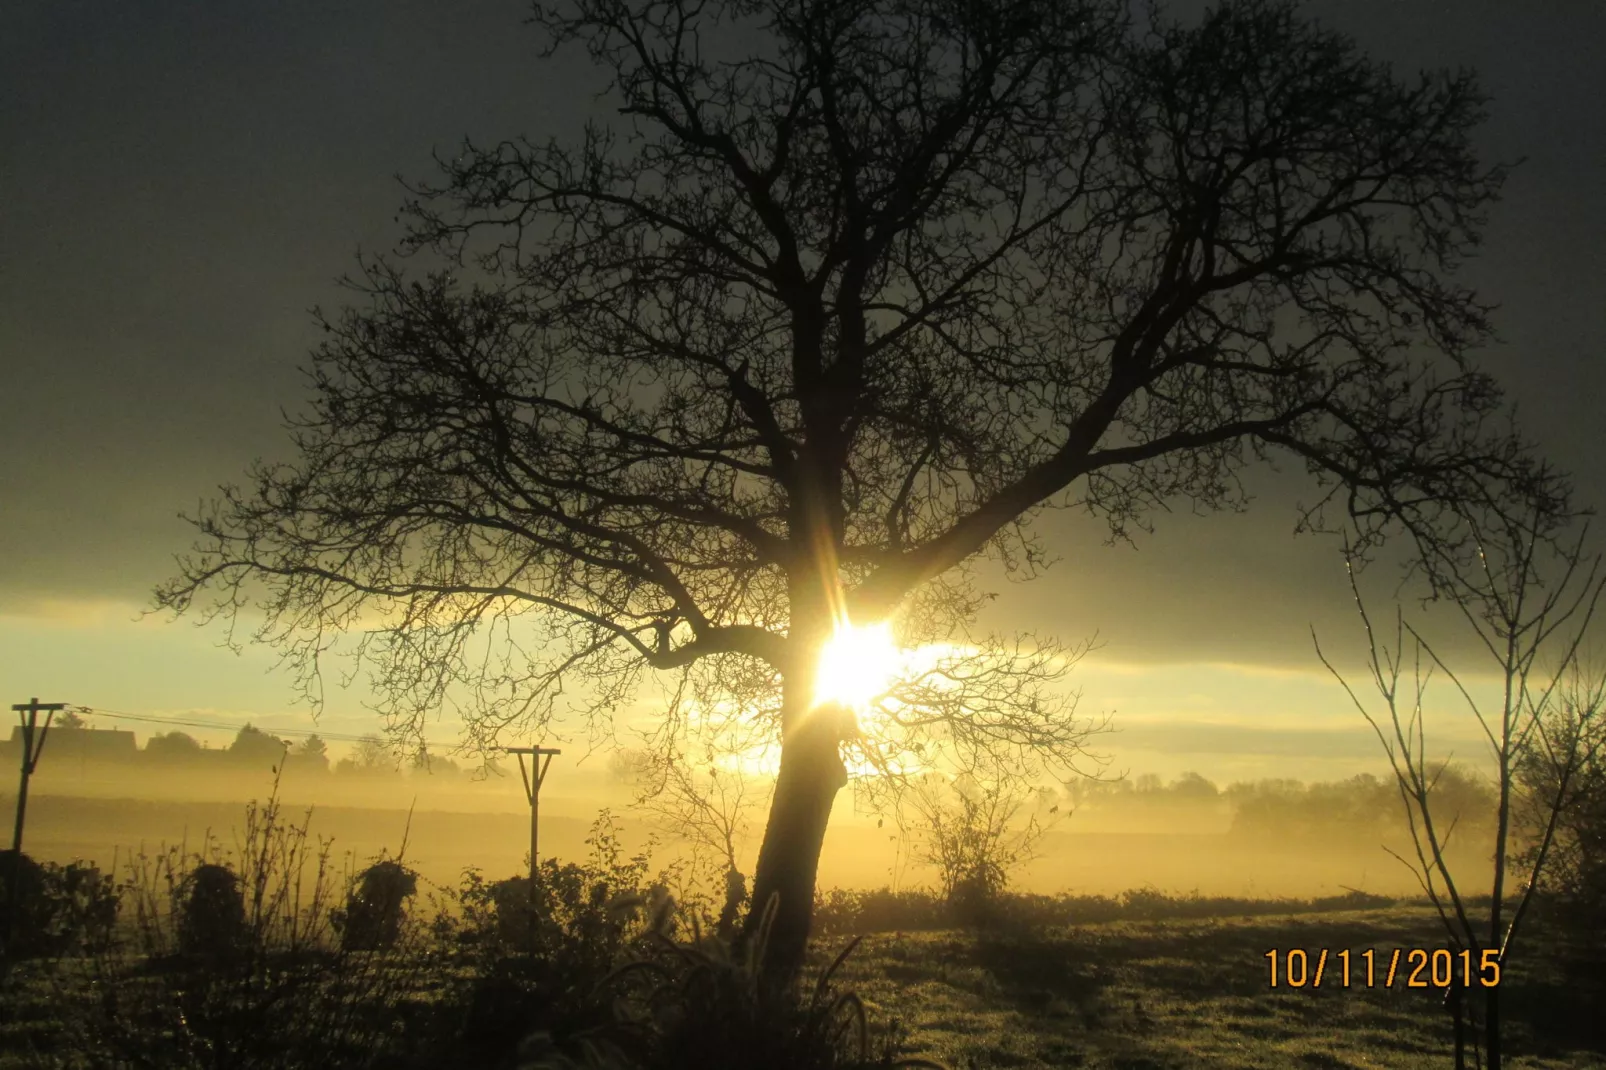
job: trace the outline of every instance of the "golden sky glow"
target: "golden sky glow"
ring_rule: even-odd
[[[58,434],[21,421],[5,427],[7,524],[0,527],[0,670],[12,703],[32,696],[148,713],[193,714],[356,735],[379,728],[364,683],[345,689],[331,676],[329,709],[318,723],[294,701],[273,650],[219,651],[219,631],[136,616],[194,534],[174,517],[258,458],[288,459],[280,409],[303,395],[299,367],[322,336],[303,309],[350,299],[334,283],[355,248],[386,248],[395,240],[393,173],[428,164],[427,146],[478,129],[575,136],[589,117],[586,65],[551,68],[519,62],[525,43],[490,6],[458,5],[449,41],[429,22],[399,17],[385,41],[425,40],[440,60],[424,73],[384,60],[354,94],[338,64],[309,68],[287,86],[278,41],[370,39],[353,7],[322,5],[317,23],[283,17],[282,34],[221,17],[206,28],[220,44],[176,75],[141,35],[169,40],[159,19],[98,26],[119,62],[107,65],[77,30],[17,36],[0,69],[23,85],[45,82],[83,87],[16,116],[16,139],[31,150],[13,160],[4,246],[28,270],[5,278],[0,325],[12,386]],[[1337,548],[1317,538],[1289,539],[1297,502],[1310,500],[1302,465],[1280,474],[1253,468],[1244,475],[1256,505],[1246,514],[1157,513],[1155,531],[1109,547],[1106,523],[1086,510],[1045,512],[1033,530],[1065,560],[1032,584],[1012,585],[981,567],[981,588],[1003,592],[977,630],[1038,631],[1072,641],[1097,634],[1103,650],[1073,676],[1090,716],[1114,712],[1116,768],[1170,775],[1194,768],[1212,777],[1341,776],[1381,761],[1375,739],[1313,657],[1310,626],[1335,645],[1357,631]],[[1504,203],[1481,258],[1508,355],[1523,354],[1522,405],[1548,456],[1579,475],[1581,499],[1598,503],[1606,489],[1593,429],[1606,363],[1582,360],[1606,339],[1606,318],[1589,309],[1606,197],[1582,159],[1606,147],[1606,110],[1577,107],[1578,87],[1598,74],[1589,5],[1555,5],[1544,20],[1503,4],[1446,25],[1433,5],[1330,5],[1335,20],[1383,58],[1408,66],[1466,62],[1483,70],[1497,92],[1483,145],[1490,159],[1528,158],[1523,180],[1546,194]],[[126,141],[116,170],[80,167],[81,123]],[[1447,699],[1461,757],[1479,756],[1477,734]],[[97,274],[95,315],[81,315],[77,280],[88,263]],[[654,724],[662,709],[645,696],[620,718]],[[311,145],[286,183],[280,142]],[[148,82],[173,90],[122,101],[115,87]],[[431,738],[455,739],[457,725],[450,709],[427,727]],[[511,73],[517,93],[493,76],[465,83],[453,69]],[[124,194],[131,184],[151,193],[132,217]],[[575,99],[531,118],[527,100]],[[67,27],[71,5],[38,5]],[[249,258],[214,256],[220,246],[255,250]],[[211,141],[198,155],[193,131],[205,128]],[[88,106],[116,100],[115,115]],[[321,108],[335,94],[350,107]]]

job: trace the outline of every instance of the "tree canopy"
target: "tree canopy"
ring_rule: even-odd
[[[238,730],[228,749],[230,757],[240,762],[273,767],[283,762],[288,752],[288,742],[247,723]]]
[[[1567,488],[1504,418],[1500,389],[1470,358],[1491,333],[1488,304],[1457,281],[1507,173],[1479,161],[1471,140],[1486,103],[1470,73],[1399,76],[1279,0],[1222,2],[1194,24],[1138,19],[1113,0],[569,0],[532,9],[546,52],[581,47],[612,81],[580,139],[466,143],[407,201],[405,250],[419,261],[366,260],[350,308],[328,317],[309,371],[313,407],[293,424],[297,461],[261,466],[196,519],[201,542],[157,600],[173,610],[266,610],[262,636],[313,673],[333,633],[360,628],[393,724],[408,729],[468,684],[470,739],[485,745],[510,726],[540,733],[561,695],[606,714],[628,699],[649,670],[683,673],[681,694],[761,720],[786,741],[754,898],[781,893],[785,944],[805,932],[815,864],[854,718],[810,711],[809,671],[835,623],[894,618],[902,641],[988,648],[1008,640],[968,634],[981,600],[972,566],[988,556],[1027,576],[1044,561],[1030,524],[1045,508],[1083,507],[1125,538],[1157,507],[1241,508],[1243,468],[1277,454],[1304,466],[1324,492],[1305,520],[1346,526],[1361,550],[1396,532],[1457,553],[1452,507],[1471,499],[1567,507]],[[903,727],[937,743],[1030,753],[1077,743],[1087,726],[1030,687],[1013,709],[967,701],[953,673],[930,714],[911,712]],[[499,627],[530,611],[542,628],[538,648]],[[1027,640],[1020,681],[1055,679]],[[488,661],[476,645],[488,635],[508,639]]]
[[[157,733],[152,735],[147,742],[145,749],[146,754],[164,761],[181,761],[189,759],[203,751],[201,743],[188,733],[176,730],[163,733]]]

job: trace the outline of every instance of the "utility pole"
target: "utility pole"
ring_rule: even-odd
[[[516,755],[531,810],[529,861],[530,895],[533,902],[536,894],[536,878],[537,874],[539,794],[552,758],[561,753],[560,749],[537,747],[504,747],[504,752]],[[524,755],[530,755],[529,771],[525,766]]]
[[[22,734],[22,748],[19,793],[17,798],[4,927],[5,948],[9,950],[20,890],[21,852],[30,779],[36,769],[54,713],[65,708],[66,703],[40,703],[36,696],[27,703],[13,705],[12,709],[18,713]],[[43,726],[38,723],[38,716],[42,711],[46,716]]]

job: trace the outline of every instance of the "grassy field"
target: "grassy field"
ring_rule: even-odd
[[[878,1025],[900,1022],[905,1052],[935,1058],[953,1069],[1075,1067],[1115,1070],[1285,1070],[1377,1067],[1406,1070],[1451,1067],[1451,1030],[1440,990],[1404,987],[1403,969],[1392,988],[1365,986],[1358,964],[1346,989],[1330,971],[1320,987],[1270,988],[1265,951],[1304,948],[1314,958],[1321,949],[1379,950],[1381,960],[1395,948],[1434,947],[1442,942],[1437,920],[1425,907],[1359,911],[1088,924],[1012,934],[944,931],[868,934],[834,979],[837,989],[858,992]],[[1526,1070],[1577,1070],[1606,1064],[1606,970],[1541,943],[1529,948],[1543,968],[1511,967],[1503,985],[1510,1067]],[[46,1052],[64,1043],[48,983],[12,987],[0,1032],[0,1068],[60,1065]],[[828,937],[815,946],[816,965],[823,965],[845,944],[846,937]],[[31,1053],[30,1034],[45,1044]]]
[[[1443,943],[1437,918],[1423,907],[1361,912],[1084,925],[1019,937],[984,937],[953,933],[868,935],[840,974],[840,985],[857,990],[881,1016],[901,1016],[910,1048],[959,1069],[1003,1067],[1078,1067],[1134,1070],[1338,1068],[1443,1068],[1451,1066],[1451,1028],[1440,990],[1395,988],[1365,988],[1357,965],[1348,990],[1326,977],[1321,988],[1269,988],[1265,951],[1339,949],[1434,947]],[[1606,969],[1594,978],[1579,968],[1512,969],[1503,989],[1511,1067],[1552,1070],[1606,1066]]]

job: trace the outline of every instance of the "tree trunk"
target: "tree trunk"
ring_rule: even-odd
[[[1485,1019],[1484,1023],[1486,1064],[1487,1070],[1501,1070],[1502,1062],[1501,1037],[1501,1025],[1498,987],[1485,987]]]
[[[1446,994],[1446,1003],[1453,1018],[1453,1035],[1455,1066],[1456,1070],[1466,1070],[1466,1023],[1464,1009],[1464,1000],[1465,990],[1455,983],[1452,977],[1452,982]]]
[[[766,830],[756,867],[751,903],[741,936],[744,943],[757,938],[770,898],[776,898],[775,915],[763,950],[762,975],[767,983],[782,985],[793,983],[801,971],[811,923],[819,857],[835,797],[848,778],[840,752],[842,712],[832,705],[810,710],[805,687],[788,680],[784,732],[779,772]]]

